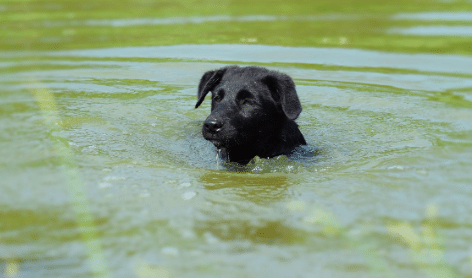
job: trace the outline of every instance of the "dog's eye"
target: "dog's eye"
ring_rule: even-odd
[[[222,99],[221,95],[216,95],[213,97],[213,101],[218,102],[220,102]]]
[[[246,107],[247,106],[251,105],[251,100],[246,98],[245,99],[241,99],[239,102],[239,106],[242,108]]]
[[[239,91],[236,98],[238,104],[241,109],[249,106],[253,104],[253,101],[254,97],[252,93],[245,89],[244,89],[240,91]]]

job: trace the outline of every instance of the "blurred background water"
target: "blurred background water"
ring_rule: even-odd
[[[472,277],[472,18],[471,1],[401,1],[341,0],[323,1],[130,1],[6,0],[0,6],[0,273],[5,277],[451,277]],[[283,156],[271,159],[254,159],[243,173],[217,165],[215,148],[201,137],[201,125],[211,109],[208,100],[195,110],[197,82],[205,71],[231,64],[263,66],[289,74],[294,79],[304,110],[297,121],[309,145],[307,150],[318,153],[313,159],[290,160]]]

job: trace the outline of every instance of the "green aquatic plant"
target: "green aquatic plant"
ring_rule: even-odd
[[[19,268],[19,264],[18,264],[17,260],[16,260],[12,258],[9,258],[4,260],[5,262],[5,264],[3,272],[3,276],[8,278],[12,278],[17,277]],[[1,236],[0,238],[0,243],[1,241]]]
[[[19,264],[15,261],[14,260],[10,260],[8,261],[7,262],[4,271],[4,276],[10,278],[12,278],[17,277],[19,268]]]
[[[395,238],[400,238],[402,242],[408,246],[412,260],[417,267],[424,270],[432,278],[447,278],[458,277],[457,272],[445,261],[444,252],[439,235],[435,228],[437,209],[436,205],[429,205],[426,210],[427,221],[422,226],[422,233],[417,233],[411,224],[407,222],[396,223],[388,225],[388,233]],[[322,229],[322,234],[327,237],[337,237],[353,248],[359,251],[363,254],[370,269],[382,273],[387,277],[395,277],[387,267],[387,263],[376,255],[373,250],[364,247],[366,242],[351,234],[343,227],[334,214],[324,209],[316,207],[310,209],[304,201],[291,201],[286,204],[289,211],[305,213],[302,221],[307,225],[319,225]],[[472,256],[470,259],[472,264]]]
[[[389,270],[385,261],[379,258],[371,248],[365,247],[365,242],[355,236],[350,234],[341,224],[334,214],[325,209],[317,207],[308,207],[304,201],[292,201],[287,203],[287,209],[294,212],[298,211],[304,213],[302,220],[306,225],[313,226],[317,225],[321,227],[323,235],[330,238],[335,237],[340,239],[344,243],[362,253],[369,268],[374,271],[382,273],[386,277],[394,278],[395,277],[390,270]]]
[[[428,221],[422,225],[422,229],[421,233],[416,232],[412,225],[407,222],[402,222],[389,225],[388,228],[389,233],[393,236],[401,239],[408,247],[413,261],[418,267],[422,267],[428,274],[430,277],[439,278],[448,278],[457,277],[457,274],[445,260],[444,256],[444,252],[441,244],[441,240],[435,228],[437,209],[436,205],[429,205],[426,210],[426,213]]]
[[[153,266],[148,264],[144,262],[140,262],[135,268],[135,271],[139,278],[169,278],[173,277],[167,268],[158,266]]]
[[[83,183],[80,178],[78,169],[73,152],[61,138],[57,138],[49,132],[61,165],[63,165],[68,179],[68,187],[79,228],[81,236],[91,268],[92,277],[109,277],[109,274],[99,238],[98,232],[93,219],[86,193],[83,187]],[[37,82],[32,82],[32,92],[36,99],[38,104],[41,109],[46,126],[52,130],[61,128],[59,114],[55,104],[54,96],[49,90]]]

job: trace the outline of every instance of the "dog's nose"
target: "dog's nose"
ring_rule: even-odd
[[[223,124],[223,122],[213,119],[209,119],[204,122],[204,127],[207,131],[212,133],[216,133],[222,128]]]

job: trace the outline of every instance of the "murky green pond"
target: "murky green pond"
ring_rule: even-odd
[[[9,277],[420,277],[472,277],[472,3],[468,1],[358,1],[336,0],[327,2],[297,1],[137,1],[9,1],[0,3],[0,276]],[[217,163],[215,148],[201,137],[201,125],[211,109],[209,100],[195,110],[197,82],[205,71],[231,64],[263,66],[289,74],[294,80],[304,110],[297,121],[315,157],[293,161],[283,157],[253,160],[242,172]]]

